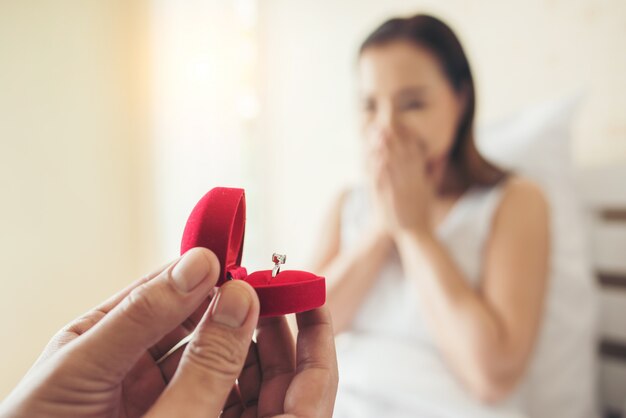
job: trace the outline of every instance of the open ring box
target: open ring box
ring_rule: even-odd
[[[263,270],[250,273],[241,264],[245,231],[246,206],[244,189],[219,187],[211,190],[203,196],[191,212],[184,230],[181,247],[181,255],[190,249],[196,247],[205,247],[214,252],[220,261],[220,272],[216,286],[220,286],[229,280],[244,280],[254,288],[260,300],[260,317],[276,316],[306,311],[322,306],[325,302],[325,278],[306,271],[288,270],[280,272],[272,278],[272,270]]]

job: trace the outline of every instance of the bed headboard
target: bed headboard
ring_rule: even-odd
[[[578,180],[584,203],[591,214],[591,258],[600,287],[599,326],[600,336],[599,347],[600,363],[599,374],[599,395],[601,405],[606,417],[626,417],[626,164],[604,168],[580,170]]]

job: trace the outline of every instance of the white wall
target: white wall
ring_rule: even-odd
[[[140,97],[145,61],[140,52],[144,2],[61,0],[46,2],[19,0],[0,3],[0,211],[0,400],[30,366],[52,334],[68,321],[101,301],[128,283],[147,267],[152,237],[145,224],[151,217],[142,204],[150,204],[150,191],[144,187],[142,173],[148,162],[142,157],[145,144]]]
[[[270,176],[272,208],[270,245],[291,253],[291,263],[304,263],[315,249],[313,240],[323,211],[338,190],[358,176],[358,140],[354,110],[356,106],[355,73],[355,54],[362,39],[385,19],[398,14],[433,13],[450,23],[460,36],[472,63],[477,84],[479,122],[495,120],[533,103],[568,95],[584,89],[588,95],[575,128],[574,156],[580,165],[594,165],[626,161],[626,56],[623,52],[626,35],[626,3],[620,0],[531,1],[459,0],[393,0],[379,1],[345,0],[335,2],[273,0],[262,2],[263,101],[262,134],[276,157]]]
[[[176,0],[153,0],[151,10],[151,32],[153,82],[152,119],[151,123],[155,165],[154,176],[158,189],[156,207],[159,236],[159,253],[163,258],[179,252],[181,234],[190,211],[204,193],[217,186],[246,188],[248,204],[252,209],[248,215],[245,258],[247,263],[254,263],[260,252],[254,248],[260,236],[259,206],[263,200],[262,196],[265,154],[270,151],[254,140],[257,66],[256,15],[253,0],[191,0],[183,2]]]

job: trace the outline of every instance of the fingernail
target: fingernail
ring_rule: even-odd
[[[234,328],[240,327],[244,322],[248,315],[252,301],[249,292],[240,285],[232,283],[222,286],[219,291],[213,308],[211,317],[212,321]]]
[[[195,288],[207,277],[210,270],[210,264],[205,256],[199,251],[195,250],[191,250],[185,254],[174,267],[171,274],[174,283],[179,290],[183,292],[190,292]]]

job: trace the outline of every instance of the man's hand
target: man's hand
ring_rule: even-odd
[[[294,353],[293,344],[283,332],[280,318],[265,327],[276,335],[262,338],[264,325],[260,328],[258,350],[251,343],[259,312],[259,302],[255,292],[246,282],[237,280],[227,283],[212,297],[220,268],[217,258],[209,250],[197,248],[189,251],[177,261],[142,279],[66,327],[55,336],[33,368],[0,407],[0,416],[49,417],[85,416],[118,417],[154,416],[217,417],[224,408],[231,416],[265,414],[293,413],[297,416],[331,416],[336,391],[337,371],[330,321],[325,308],[300,315],[302,350],[298,349],[298,366],[289,373],[285,363],[275,363],[277,352]],[[193,332],[190,342],[171,353],[172,348]],[[256,379],[250,379],[250,372],[256,368],[259,374]],[[257,386],[245,386],[244,382],[258,382]],[[260,353],[256,363],[250,353]],[[243,368],[245,360],[256,366]],[[261,347],[271,348],[271,354]]]

